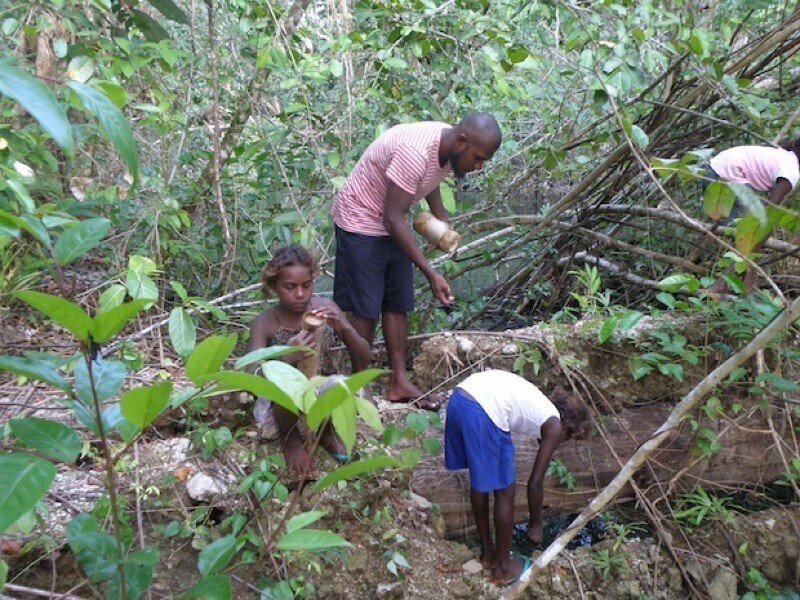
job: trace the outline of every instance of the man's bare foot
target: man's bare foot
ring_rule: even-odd
[[[438,411],[441,407],[443,401],[438,397],[431,394],[424,394],[405,377],[400,378],[393,375],[390,378],[386,396],[387,401],[397,403],[410,403],[426,410]]]
[[[315,478],[319,475],[314,468],[313,460],[300,436],[293,432],[284,438],[281,444],[285,459],[290,472],[296,476],[311,479]]]

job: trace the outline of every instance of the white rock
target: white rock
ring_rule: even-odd
[[[475,343],[471,340],[467,338],[463,337],[458,337],[456,338],[458,354],[462,357],[466,357],[475,348]]]
[[[466,573],[472,575],[476,575],[483,572],[483,567],[481,563],[476,559],[472,559],[462,565],[462,570]]]
[[[188,495],[195,500],[203,502],[207,502],[226,492],[226,486],[205,473],[199,472],[191,477],[187,482],[186,487]]]
[[[775,519],[771,518],[770,518],[765,521],[765,525],[768,529],[772,530],[776,522]]]
[[[433,503],[424,497],[417,494],[410,490],[409,496],[414,506],[415,507],[420,510],[427,510],[431,508]]]
[[[520,350],[518,346],[512,343],[508,343],[502,347],[501,352],[504,355],[514,355],[519,354]]]

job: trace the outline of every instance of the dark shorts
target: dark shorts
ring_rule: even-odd
[[[478,403],[457,387],[450,398],[447,405],[445,427],[445,468],[452,470],[469,468],[471,489],[480,492],[489,492],[506,488],[515,482],[514,445],[510,434],[497,427]]]
[[[414,303],[413,282],[413,266],[409,258],[390,236],[369,236],[348,232],[335,225],[336,247],[336,261],[334,283],[334,300],[342,310],[352,312],[354,315],[376,320],[383,312],[409,312],[413,310]]]

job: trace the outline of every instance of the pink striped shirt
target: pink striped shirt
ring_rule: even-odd
[[[332,212],[334,222],[341,228],[349,232],[373,236],[388,236],[383,223],[383,217],[388,187],[390,181],[413,196],[416,203],[432,192],[451,171],[449,160],[443,168],[439,163],[439,148],[442,131],[450,126],[441,122],[421,122],[394,126],[372,142],[357,163],[334,202]]]
[[[736,146],[721,152],[710,160],[710,165],[720,178],[728,182],[748,184],[754,189],[764,192],[772,190],[778,178],[784,178],[789,181],[793,189],[797,186],[800,175],[800,166],[797,155],[793,152],[780,148],[761,146]]]

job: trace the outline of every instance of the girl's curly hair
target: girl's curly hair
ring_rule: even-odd
[[[589,411],[585,404],[577,399],[574,395],[570,394],[562,387],[557,385],[553,389],[548,396],[551,402],[555,405],[559,412],[562,426],[567,430],[566,439],[584,440],[588,438],[591,432],[591,424]]]
[[[298,265],[307,267],[311,273],[313,279],[319,275],[319,264],[317,259],[313,252],[301,245],[291,245],[278,248],[275,252],[272,258],[263,268],[260,279],[262,292],[265,298],[269,297],[274,290],[277,279],[281,270],[286,267]]]

